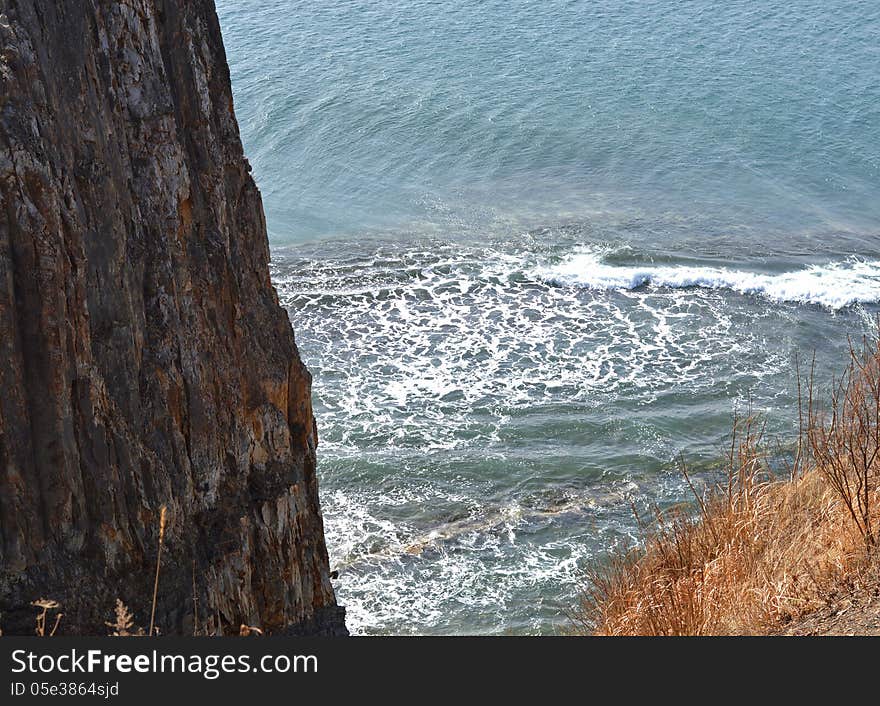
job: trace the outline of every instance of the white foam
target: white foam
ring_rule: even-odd
[[[798,270],[774,274],[768,274],[718,267],[677,265],[665,266],[626,266],[610,265],[603,262],[601,252],[581,251],[557,266],[539,268],[536,272],[538,277],[549,282],[598,290],[631,290],[646,286],[677,289],[689,288],[728,289],[742,294],[762,296],[775,301],[813,304],[836,310],[858,303],[872,303],[880,301],[880,261],[868,261],[852,258],[844,261],[806,267]]]
[[[624,494],[633,488],[619,488],[606,493],[564,497],[555,506],[523,508],[516,500],[498,506],[448,494],[435,485],[416,495],[406,490],[397,499],[371,489],[361,491],[339,490],[325,494],[323,505],[332,565],[340,571],[335,587],[339,601],[347,607],[346,624],[354,634],[493,633],[502,633],[512,611],[531,604],[528,632],[549,632],[551,623],[564,624],[564,617],[552,608],[541,609],[541,595],[556,595],[569,604],[575,603],[582,567],[592,559],[604,538],[595,536],[595,529],[587,522],[570,523],[571,516],[592,516],[599,504],[606,511],[626,515]],[[464,518],[420,530],[407,523],[391,523],[376,509],[406,500],[431,507],[433,503],[454,501],[468,509]],[[552,539],[535,541],[536,528],[555,522],[561,523]]]
[[[578,288],[553,286],[534,277],[539,262],[534,255],[448,245],[429,252],[418,247],[385,252],[366,252],[359,258],[315,258],[272,267],[281,302],[290,309],[304,356],[315,373],[315,408],[321,418],[323,453],[362,458],[366,450],[422,453],[491,444],[501,438],[510,413],[527,413],[536,406],[573,403],[598,406],[623,394],[651,399],[654,395],[685,390],[694,394],[712,390],[718,380],[749,385],[789,363],[781,350],[764,345],[762,333],[792,313],[763,307],[731,307],[719,296],[695,296],[683,289],[625,291],[626,300],[603,296],[584,298]],[[575,277],[581,255],[561,270],[547,273],[547,277]],[[591,254],[596,266],[616,271]]]

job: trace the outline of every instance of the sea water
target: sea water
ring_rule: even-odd
[[[880,290],[880,3],[849,1],[619,2],[615,1],[218,0],[244,146],[263,196],[273,257],[272,278],[294,326],[299,350],[314,376],[322,508],[337,592],[354,633],[478,634],[551,633],[564,629],[586,569],[638,536],[630,506],[669,505],[689,498],[678,462],[710,483],[736,411],[751,406],[768,420],[768,434],[789,440],[797,424],[795,356],[816,357],[817,377],[825,380],[842,365],[848,337],[872,332]]]

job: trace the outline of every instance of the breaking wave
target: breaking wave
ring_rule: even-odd
[[[811,265],[798,270],[776,273],[763,273],[709,266],[667,265],[623,266],[603,263],[602,254],[592,251],[581,251],[556,266],[540,268],[536,273],[543,281],[598,290],[632,290],[644,287],[680,289],[685,288],[725,289],[748,295],[761,296],[777,302],[792,302],[819,305],[835,311],[856,304],[866,304],[880,301],[880,261],[870,261],[853,258],[821,265]]]

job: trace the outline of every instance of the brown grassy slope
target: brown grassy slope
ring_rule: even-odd
[[[880,513],[880,348],[876,343],[852,350],[848,369],[835,383],[828,408],[822,408],[813,400],[812,389],[802,405],[802,426],[797,455],[787,480],[774,480],[760,446],[762,431],[752,417],[737,423],[726,465],[726,482],[697,497],[698,513],[657,513],[654,528],[646,529],[643,547],[615,557],[592,574],[573,619],[575,632],[605,635],[688,635],[797,633],[796,624],[817,611],[826,610],[841,596],[855,596],[847,605],[865,605],[870,613],[877,562],[877,518]]]
[[[812,635],[847,636],[880,636],[880,562],[874,561],[872,570],[860,572],[849,585],[843,585],[828,597],[827,604],[819,609],[774,630],[772,634],[805,636]]]

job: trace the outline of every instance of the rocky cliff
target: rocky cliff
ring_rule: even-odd
[[[127,604],[141,625],[148,624],[157,558],[160,507],[168,507],[155,622],[164,633],[236,634],[243,623],[271,632],[344,634],[343,616],[330,583],[315,472],[316,431],[310,403],[310,377],[298,355],[290,322],[279,305],[268,275],[269,252],[261,201],[240,143],[220,29],[212,0],[0,0],[0,614],[3,631],[33,633],[35,611],[30,602],[43,596],[58,601],[64,614],[58,632],[104,634],[117,597]]]

